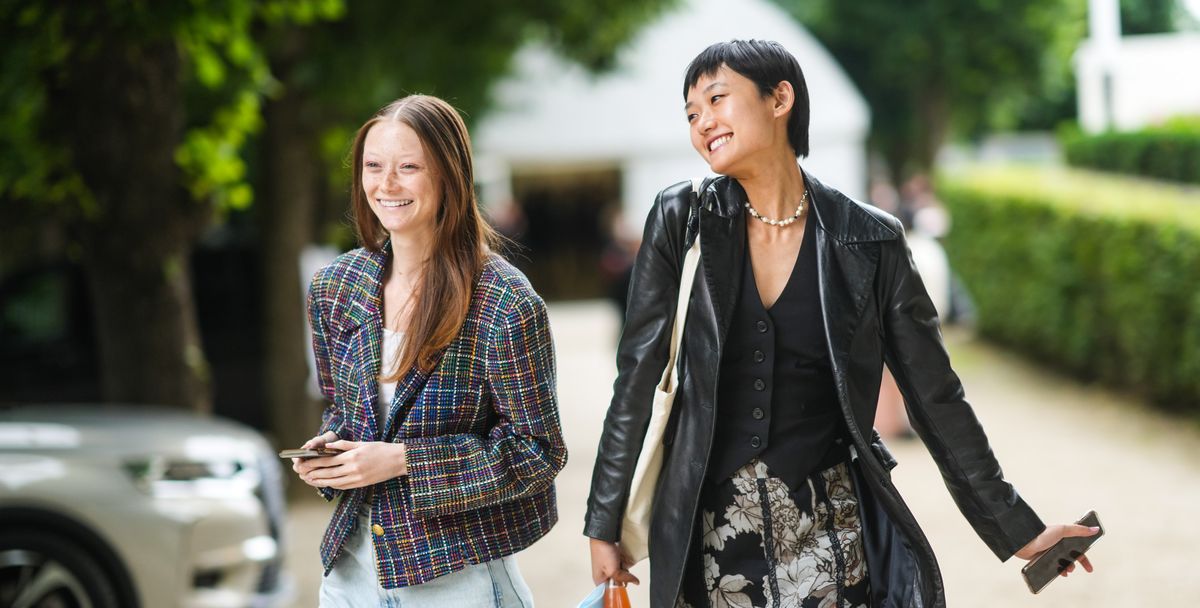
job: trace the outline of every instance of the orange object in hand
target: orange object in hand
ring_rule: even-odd
[[[624,584],[619,584],[610,579],[604,595],[603,608],[632,608],[631,603]]]

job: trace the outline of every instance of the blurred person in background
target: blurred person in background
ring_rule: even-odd
[[[319,434],[303,446],[339,450],[340,454],[293,461],[300,478],[337,504],[320,549],[326,576],[320,590],[320,606],[531,606],[533,600],[512,556],[546,534],[557,521],[554,479],[566,461],[557,408],[554,352],[545,304],[521,273],[493,251],[497,237],[480,215],[474,194],[471,148],[466,128],[457,111],[439,98],[414,94],[389,104],[359,129],[354,143],[352,211],[361,247],[342,255],[316,273],[309,288],[309,314],[320,389],[329,402]]]
[[[906,439],[915,435],[908,421],[902,396],[894,378],[885,364],[883,372],[874,422],[874,428],[883,439]],[[869,194],[871,204],[884,211],[899,217],[902,207],[899,195],[887,179],[874,179]]]
[[[953,281],[948,257],[939,240],[949,230],[949,218],[934,194],[928,176],[919,173],[906,181],[902,188],[904,196],[900,202],[894,190],[882,182],[872,189],[872,203],[886,211],[889,204],[879,204],[880,200],[889,201],[891,207],[902,212],[898,214],[907,230],[907,243],[913,263],[939,318],[948,322],[954,322],[952,301]],[[875,429],[884,439],[908,439],[915,436],[907,417],[903,397],[891,371],[885,367],[875,419]]]
[[[665,452],[649,536],[652,604],[655,608],[717,606],[945,606],[943,587],[933,551],[887,473],[895,462],[871,429],[885,359],[908,401],[912,424],[933,455],[962,513],[997,557],[1031,559],[1065,536],[1089,536],[1097,530],[1079,525],[1045,525],[1005,479],[942,347],[935,310],[911,261],[901,225],[893,216],[852,200],[799,168],[797,158],[808,154],[809,105],[806,84],[796,59],[777,43],[752,40],[713,44],[690,63],[684,80],[684,106],[693,145],[719,177],[705,180],[697,197],[687,181],[663,190],[652,207],[633,273],[626,323],[618,351],[618,378],[600,442],[586,518],[594,581],[637,582],[618,543],[623,512],[651,409],[652,396],[665,366],[684,253],[698,233],[701,238],[701,259],[680,351],[680,388],[663,442]]]
[[[623,213],[619,212],[620,206],[614,205],[611,213],[605,220],[605,243],[600,256],[600,272],[606,284],[606,294],[617,309],[620,318],[623,323],[634,260],[640,245],[640,235],[630,227]]]

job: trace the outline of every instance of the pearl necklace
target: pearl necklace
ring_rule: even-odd
[[[783,219],[774,219],[763,216],[752,207],[749,201],[745,201],[745,206],[751,216],[769,225],[779,227],[784,227],[793,223],[804,214],[808,195],[807,187],[794,214],[790,217]]]

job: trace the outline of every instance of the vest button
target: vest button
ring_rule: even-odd
[[[762,320],[756,321],[756,329],[761,333],[766,333],[768,329],[768,326],[766,322]]]
[[[753,353],[753,358],[754,362],[759,363],[763,362],[765,359],[765,354],[760,350],[756,349]]]
[[[382,537],[385,533],[384,529],[381,525],[377,524],[372,524],[371,530],[374,535],[378,537]]]
[[[759,391],[763,391],[765,388],[765,382],[761,379],[755,379],[753,385],[755,390]]]
[[[762,420],[764,418],[765,414],[762,408],[756,407],[752,410],[752,415],[754,419],[758,420]]]
[[[750,442],[750,446],[756,449],[760,447],[762,443],[760,437],[756,435],[751,437]]]

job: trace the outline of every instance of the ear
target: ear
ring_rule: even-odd
[[[773,115],[777,118],[787,115],[791,110],[794,104],[795,98],[794,89],[789,81],[783,80],[778,83],[771,95],[773,102]]]

